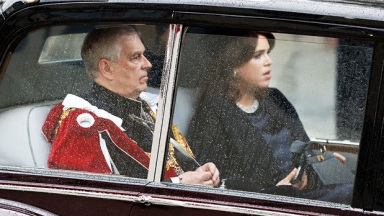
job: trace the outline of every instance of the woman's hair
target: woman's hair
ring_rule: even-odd
[[[224,96],[236,101],[241,95],[238,84],[238,77],[234,75],[234,68],[241,66],[250,60],[254,55],[257,44],[258,35],[264,35],[268,40],[270,47],[270,51],[274,46],[274,37],[271,33],[252,31],[233,30],[220,30],[218,36],[219,37],[213,36],[211,40],[216,45],[212,46],[215,50],[213,54],[213,64],[207,67],[206,80],[205,78],[204,88],[201,93],[200,99],[213,95],[218,96]]]
[[[126,25],[112,27],[95,29],[86,35],[81,51],[81,56],[85,65],[87,73],[91,79],[95,79],[98,75],[98,64],[101,59],[108,59],[112,61],[116,61],[120,58],[120,54],[121,48],[119,43],[119,39],[123,36],[138,35],[140,38],[140,34],[134,27]]]

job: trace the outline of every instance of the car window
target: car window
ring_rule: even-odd
[[[274,187],[284,178],[292,172],[296,173],[295,167],[300,169],[304,167],[308,182],[298,196],[302,198],[349,204],[351,200],[358,153],[364,119],[364,112],[373,52],[373,43],[356,39],[337,38],[268,32],[259,30],[199,28],[193,27],[185,31],[182,39],[178,73],[173,122],[182,132],[192,150],[191,158],[201,164],[212,162],[216,164],[222,180],[221,189],[236,190],[297,196],[296,190],[287,192],[285,187]],[[326,162],[333,165],[313,165],[308,158],[297,159],[292,147],[298,145],[304,148],[313,147],[313,155],[323,154]],[[343,157],[333,157],[333,152],[339,153]],[[319,152],[323,145],[327,148],[324,153]],[[316,166],[324,168],[325,172],[317,170]],[[340,177],[344,171],[349,178]],[[324,175],[329,177],[330,182],[323,179]],[[169,151],[174,151],[172,144]]]
[[[95,88],[106,92],[107,87],[96,85],[87,73],[87,65],[83,62],[81,54],[82,46],[86,37],[91,31],[116,27],[116,25],[67,25],[44,27],[29,33],[18,43],[9,60],[9,64],[0,80],[0,135],[2,140],[0,148],[0,166],[6,166],[69,170],[113,174],[119,174],[130,177],[147,178],[153,134],[153,127],[148,127],[140,115],[140,109],[147,109],[156,114],[156,105],[159,98],[159,90],[165,51],[165,39],[168,35],[167,25],[140,25],[130,25],[130,31],[137,33],[140,45],[140,58],[146,62],[145,75],[139,79],[148,80],[148,87],[139,99],[131,100],[134,105],[139,107],[138,116],[125,115],[119,116],[116,109],[127,106],[131,102],[126,102],[120,98],[114,100],[106,94],[102,96],[100,92],[94,92]],[[98,43],[107,43],[102,38]],[[109,101],[102,102],[101,97]],[[68,103],[64,103],[63,99],[68,99]],[[94,97],[89,96],[91,91]]]

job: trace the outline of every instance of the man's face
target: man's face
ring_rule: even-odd
[[[115,61],[110,61],[111,65],[111,71],[113,75],[112,84],[112,91],[121,95],[134,99],[138,98],[139,94],[145,90],[146,90],[147,86],[148,75],[147,70],[153,66],[144,55],[145,48],[141,40],[138,35],[134,34],[121,37],[119,43],[121,47],[120,54],[120,58]]]

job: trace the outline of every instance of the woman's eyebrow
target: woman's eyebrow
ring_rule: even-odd
[[[254,53],[256,54],[265,52],[269,52],[268,51],[267,49],[264,49],[260,50],[256,50]]]

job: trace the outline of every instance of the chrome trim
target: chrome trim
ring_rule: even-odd
[[[8,173],[25,174],[48,177],[63,178],[79,179],[93,181],[111,182],[115,183],[128,184],[133,184],[144,185],[149,183],[144,179],[137,178],[120,175],[113,174],[109,174],[95,173],[82,171],[68,170],[58,169],[23,167],[0,166],[0,174],[5,172]],[[0,182],[1,185],[1,179]],[[77,185],[80,186],[82,185]]]
[[[141,203],[147,206],[154,204],[156,205],[171,206],[190,208],[197,209],[211,210],[219,212],[227,212],[244,214],[249,215],[287,215],[301,215],[299,214],[277,212],[266,210],[254,209],[250,207],[254,206],[249,205],[250,208],[231,206],[232,205],[227,205],[211,204],[199,202],[186,201],[166,199],[162,198],[154,198],[150,196],[135,196],[114,194],[101,192],[91,192],[79,190],[60,189],[52,188],[39,188],[22,186],[6,185],[0,185],[0,190],[11,190],[33,192],[53,193],[54,194],[68,195],[84,197],[93,198],[114,200],[118,200],[122,201],[131,202]]]
[[[63,195],[70,195],[84,197],[98,198],[105,199],[120,200],[125,201],[129,201],[133,202],[138,200],[137,196],[124,195],[99,192],[92,192],[81,190],[64,189],[50,188],[35,187],[27,186],[5,185],[0,184],[0,190],[11,190],[27,192],[32,192],[51,193]]]
[[[163,72],[162,83],[160,90],[160,100],[158,105],[157,116],[155,126],[155,131],[152,144],[150,165],[149,168],[149,173],[147,179],[149,181],[160,182],[162,177],[162,171],[165,157],[167,142],[168,133],[170,124],[172,101],[175,86],[179,49],[180,49],[182,25],[176,24],[171,24],[169,28],[169,35],[167,45],[166,55],[164,68]]]
[[[355,146],[359,146],[359,143],[357,142],[355,142],[347,140],[334,140],[330,139],[314,138],[309,139],[312,141],[319,142],[326,144],[339,145],[346,145]]]
[[[284,216],[293,215],[300,215],[298,214],[276,212],[265,210],[255,209],[226,205],[222,205],[202,203],[188,201],[172,200],[160,198],[154,198],[150,196],[141,196],[140,199],[141,202],[146,205],[149,206],[152,204],[170,206],[185,207],[187,208],[202,209],[221,212],[227,212],[243,214],[250,215],[264,215],[269,216],[269,215],[273,216],[286,215]]]

